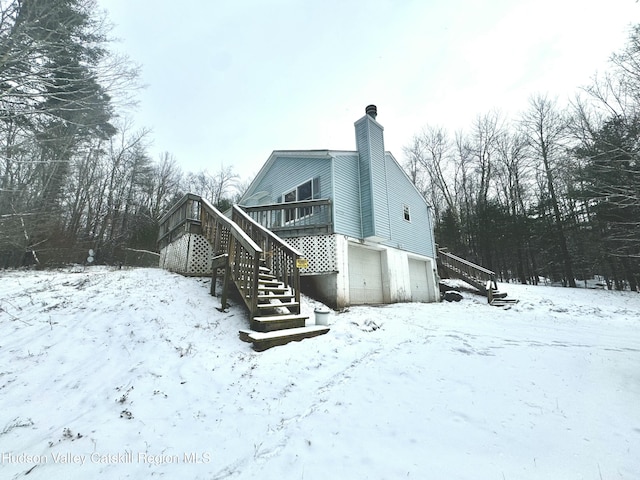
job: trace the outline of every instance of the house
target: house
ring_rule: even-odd
[[[316,150],[274,151],[238,203],[249,216],[276,234],[301,253],[307,261],[300,270],[302,290],[334,308],[341,308],[351,305],[402,302],[430,302],[439,300],[439,295],[432,213],[430,207],[412,183],[392,154],[384,149],[383,127],[377,120],[377,106],[368,105],[364,116],[355,122],[356,151]]]

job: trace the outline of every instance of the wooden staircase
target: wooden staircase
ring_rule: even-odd
[[[199,233],[207,239],[213,251],[211,292],[214,296],[218,274],[222,270],[223,280],[221,302],[223,311],[227,306],[227,298],[232,286],[236,288],[249,311],[249,329],[239,330],[240,339],[252,343],[255,350],[262,351],[274,346],[321,335],[330,331],[328,326],[306,326],[307,316],[301,315],[300,300],[300,277],[298,263],[302,255],[268,229],[264,228],[235,204],[232,208],[231,220],[221,213],[205,199],[193,194],[186,194],[161,221],[159,243],[170,243],[184,233]]]
[[[301,254],[272,232],[261,226],[236,205],[232,206],[232,216],[230,220],[204,199],[190,194],[190,201],[197,201],[202,234],[211,244],[214,254],[210,294],[215,295],[215,287],[219,270],[224,271],[221,302],[223,311],[227,305],[227,299],[231,285],[235,286],[249,311],[249,329],[239,330],[240,340],[253,343],[254,350],[262,351],[275,346],[321,335],[330,331],[328,326],[305,326],[309,317],[300,314],[300,275],[298,264]]]
[[[300,303],[290,289],[277,279],[266,266],[261,266],[258,283],[258,302],[257,306],[259,314],[251,319],[250,329],[240,330],[239,334],[241,341],[252,342],[255,350],[262,351],[272,347],[324,334],[329,331],[329,327],[323,326],[306,326],[307,316],[300,314]]]
[[[451,277],[460,279],[478,289],[481,295],[486,296],[489,304],[493,306],[502,307],[519,302],[517,299],[507,299],[507,292],[502,292],[498,290],[494,272],[450,253],[444,248],[439,248],[437,261],[439,270]]]

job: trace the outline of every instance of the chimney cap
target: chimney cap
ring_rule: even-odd
[[[368,105],[365,110],[365,113],[370,116],[374,119],[376,119],[377,113],[377,109],[376,105],[370,104],[372,105]]]

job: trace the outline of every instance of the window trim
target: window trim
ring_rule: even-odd
[[[406,204],[403,204],[403,218],[405,222],[411,223],[411,218],[410,205]]]
[[[308,180],[302,182],[294,187],[283,192],[282,197],[282,203],[289,203],[306,200],[313,200],[316,192],[314,192],[314,179],[313,177]],[[287,218],[293,210],[284,210],[282,217],[282,225],[284,226],[312,216],[314,210],[310,207],[305,207],[303,208],[296,208],[293,212],[292,218]],[[301,200],[298,197],[299,188],[305,184],[310,184],[310,198]],[[295,193],[295,200],[288,202],[284,199],[291,193]],[[306,213],[307,209],[309,213]]]

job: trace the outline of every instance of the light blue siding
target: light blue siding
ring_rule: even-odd
[[[386,158],[386,167],[388,178],[388,184],[393,193],[388,196],[391,228],[392,235],[390,240],[381,242],[388,246],[402,249],[414,253],[430,257],[435,257],[433,233],[431,219],[431,213],[423,197],[414,187],[402,169],[391,155],[387,153]],[[410,222],[404,219],[404,205],[410,206]]]
[[[360,203],[358,154],[354,151],[352,154],[342,153],[338,153],[334,154],[334,173],[333,177],[334,181],[334,232],[356,238],[362,238],[361,216]]]
[[[362,119],[356,122],[356,142],[359,155],[362,227],[364,237],[390,238],[391,233],[390,228],[388,208],[388,197],[383,134],[383,127],[366,114]]]
[[[267,192],[269,197],[262,197],[260,204],[277,203],[281,196],[286,192],[306,181],[319,177],[319,184],[320,192],[314,192],[314,198],[333,198],[331,175],[331,160],[327,153],[325,157],[311,156],[306,157],[303,153],[293,156],[284,155],[279,156],[277,152],[273,152],[275,157],[269,169],[265,172],[257,183],[253,184],[251,189],[242,199],[246,199],[259,192]]]
[[[247,205],[274,203],[281,201],[284,193],[307,181],[314,179],[314,191],[319,185],[319,190],[314,192],[314,198],[328,198],[332,200],[333,212],[333,232],[351,237],[376,241],[388,246],[428,257],[436,257],[431,212],[424,199],[390,153],[384,152],[383,129],[374,119],[367,115],[355,123],[358,152],[334,151],[274,151],[241,202]],[[410,221],[404,220],[404,206],[409,206]]]
[[[374,236],[381,238],[391,238],[391,232],[389,214],[389,185],[387,177],[382,127],[376,123],[370,122],[370,129],[371,153],[371,173],[373,189],[374,221]]]
[[[375,234],[374,218],[374,210],[371,175],[372,176],[370,159],[371,159],[368,116],[355,123],[356,133],[356,142],[359,158],[359,174],[358,178],[360,193],[360,203],[362,236],[367,238]]]

